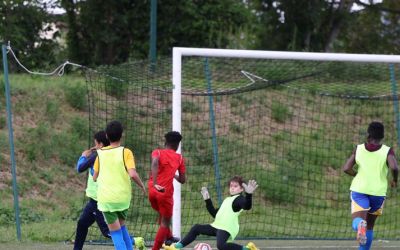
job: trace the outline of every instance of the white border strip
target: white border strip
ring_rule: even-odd
[[[178,54],[182,56],[224,57],[237,58],[248,58],[271,59],[303,60],[326,61],[338,61],[361,62],[367,62],[396,63],[400,63],[400,56],[396,55],[361,54],[330,53],[302,52],[267,51],[249,50],[216,49],[185,48],[181,47],[173,47],[173,55]]]

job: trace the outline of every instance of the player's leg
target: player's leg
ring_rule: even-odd
[[[99,211],[97,205],[97,201],[95,210],[96,209],[93,213],[96,222],[103,236],[107,238],[111,238],[110,232],[106,223],[104,219],[104,217],[101,211]]]
[[[188,245],[194,241],[197,237],[199,235],[216,236],[217,234],[217,229],[208,224],[203,225],[197,224],[193,226],[189,232],[182,240],[177,243],[173,244],[170,246],[162,246],[167,250],[173,250],[180,249]]]
[[[360,245],[365,245],[367,238],[366,234],[367,228],[367,220],[366,222],[368,212],[370,208],[370,205],[368,195],[352,191],[350,195],[351,199],[352,224],[352,226],[353,230],[357,232],[357,241],[358,241]]]
[[[95,219],[95,217],[93,213],[95,208],[96,210],[97,208],[97,204],[94,209],[91,198],[83,210],[78,221],[77,226],[74,244],[74,250],[80,250],[82,249],[88,232],[88,228],[94,223]]]
[[[253,242],[252,244],[251,242],[245,246],[240,245],[232,242],[226,242],[229,240],[230,236],[230,235],[227,231],[221,230],[217,230],[216,236],[217,238],[217,248],[220,250],[258,250],[258,249]]]
[[[221,230],[217,230],[216,236],[217,240],[217,248],[220,250],[242,250],[243,248],[242,246],[235,243],[230,242],[230,243],[227,242],[230,237],[230,235],[227,231]]]
[[[120,225],[121,225],[121,229],[126,248],[128,250],[133,250],[133,244],[134,246],[133,237],[130,236],[126,226],[125,223],[125,221],[127,217],[128,210],[126,210],[118,212]]]
[[[167,197],[162,193],[157,192],[152,195],[156,197],[153,199],[153,203],[157,203],[151,206],[154,208],[155,207],[157,208],[161,218],[161,221],[160,226],[156,234],[152,250],[159,250],[162,246],[166,239],[172,236],[171,230],[170,229],[170,225],[172,216],[173,208],[173,198],[168,196]]]
[[[124,239],[119,218],[118,217],[118,213],[116,212],[103,212],[105,220],[107,224],[110,231],[110,234],[116,250],[127,250]]]
[[[360,250],[367,250],[371,249],[372,244],[374,236],[374,228],[375,222],[378,216],[382,215],[384,202],[385,201],[385,197],[381,196],[369,196],[371,208],[367,216],[367,229],[366,234],[367,240],[365,245],[359,247]]]

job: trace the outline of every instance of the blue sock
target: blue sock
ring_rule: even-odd
[[[126,249],[129,250],[133,250],[133,243],[130,235],[129,234],[127,229],[125,225],[124,224],[121,228],[122,233],[124,242],[125,242]]]
[[[182,243],[178,242],[176,244],[175,242],[175,247],[180,249],[184,247],[183,246]]]
[[[352,227],[354,231],[357,231],[358,230],[358,226],[359,224],[363,219],[359,217],[357,217],[353,219],[352,223]]]
[[[366,249],[369,250],[371,247],[374,236],[374,231],[372,230],[368,230],[366,231],[367,241],[365,246],[369,247]]]
[[[123,234],[121,229],[114,231],[110,231],[111,236],[115,249],[116,250],[127,250],[123,237]]]
[[[373,230],[367,230],[366,233],[367,241],[365,245],[361,246],[360,244],[359,249],[360,250],[370,250],[372,244],[373,238],[373,234],[374,236]]]

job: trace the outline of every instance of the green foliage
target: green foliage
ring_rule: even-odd
[[[41,36],[41,32],[46,32],[51,30],[50,22],[52,18],[46,10],[46,7],[50,7],[52,1],[48,1],[47,6],[42,1],[36,0],[29,1],[17,0],[6,0],[0,2],[0,16],[2,17],[0,20],[0,41],[11,42],[11,45],[20,61],[29,68],[44,68],[56,63],[56,59],[59,48],[55,40],[59,36],[59,32],[55,32],[52,38],[48,38]],[[13,66],[16,66],[16,62],[13,60],[9,60],[9,70],[14,70],[18,71],[22,68]]]
[[[71,131],[72,133],[77,135],[80,139],[87,139],[87,137],[89,133],[89,127],[87,119],[85,119],[79,116],[78,116],[71,118]]]
[[[85,86],[80,84],[76,84],[74,85],[68,85],[64,88],[65,96],[67,103],[72,107],[78,110],[84,111],[86,109],[87,105],[87,91]]]
[[[36,213],[36,212],[28,208],[21,208],[20,211],[20,219],[21,223],[25,223],[36,222],[43,220],[43,214]],[[7,225],[15,225],[15,214],[13,209],[2,207],[0,207],[0,223],[2,226]]]
[[[195,104],[197,103],[187,101],[183,101],[182,104],[182,112],[195,113],[197,113],[201,111],[201,108],[197,105]]]
[[[46,117],[51,124],[53,124],[57,119],[60,112],[60,105],[57,100],[53,100],[49,99],[51,100],[47,100],[46,105]]]
[[[235,123],[231,123],[229,126],[230,130],[231,131],[237,134],[241,134],[243,132],[243,128],[239,125]]]
[[[24,132],[24,136],[22,141],[23,149],[27,156],[28,160],[32,162],[38,159],[45,159],[51,157],[51,151],[48,149],[51,149],[49,140],[50,128],[48,124],[44,123],[40,123],[36,128],[29,128]]]
[[[57,155],[63,164],[70,166],[74,166],[79,155],[85,147],[80,143],[76,143],[80,141],[78,135],[74,133],[62,132],[61,132],[54,135],[52,144],[54,145],[53,148],[54,148],[58,151]]]
[[[7,123],[6,119],[2,114],[0,117],[0,129],[4,129],[6,127]]]
[[[276,121],[280,123],[283,123],[292,117],[292,114],[288,107],[284,104],[283,104],[275,102],[273,103],[272,104],[271,110],[272,112],[272,118]]]
[[[120,81],[120,80],[109,77],[110,78],[107,78],[105,87],[106,93],[106,94],[117,98],[121,98],[125,97],[128,93],[127,92],[128,88],[128,84],[125,82]]]

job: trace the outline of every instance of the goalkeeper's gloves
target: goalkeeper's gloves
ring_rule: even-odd
[[[258,186],[256,181],[254,180],[249,180],[248,184],[244,183],[242,185],[246,193],[250,194],[254,193],[254,192],[257,188]]]
[[[201,189],[201,193],[203,197],[204,200],[206,200],[210,199],[210,197],[207,187],[202,187]]]

